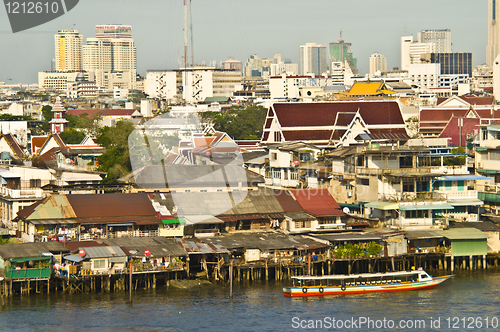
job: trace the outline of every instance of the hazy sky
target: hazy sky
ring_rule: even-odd
[[[339,31],[343,29],[343,40],[352,43],[353,54],[358,60],[358,68],[361,74],[368,72],[368,58],[374,52],[379,52],[387,58],[389,68],[400,66],[400,36],[413,34],[415,40],[418,32],[424,29],[451,29],[453,52],[472,52],[474,65],[485,63],[485,52],[487,41],[487,0],[426,0],[412,1],[390,0],[228,0],[192,0],[194,55],[195,62],[223,61],[232,57],[244,63],[251,53],[262,57],[272,57],[278,52],[285,58],[291,58],[294,63],[299,63],[299,46],[309,42],[326,45],[339,39]],[[137,49],[137,60],[138,72],[143,75],[149,69],[175,69],[183,57],[183,0],[81,0],[72,11],[57,19],[26,31],[13,34],[4,7],[0,9],[0,82],[15,83],[36,83],[39,71],[49,70],[54,54],[54,35],[61,29],[77,28],[85,39],[95,36],[94,27],[100,24],[130,24]]]

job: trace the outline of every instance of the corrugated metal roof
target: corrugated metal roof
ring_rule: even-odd
[[[375,234],[369,233],[341,233],[337,234],[314,234],[313,236],[318,238],[332,242],[349,241],[375,241],[380,240],[383,238],[380,236]]]
[[[83,247],[79,248],[85,250],[86,256],[86,257],[93,258],[98,258],[121,257],[125,257],[127,256],[125,252],[118,246],[96,246],[92,247]]]
[[[290,191],[301,206],[305,211],[312,214],[317,217],[326,216],[341,216],[345,215],[340,209],[340,207],[327,189],[299,189],[295,190]]]
[[[78,218],[112,217],[121,216],[147,216],[156,215],[148,196],[144,193],[115,193],[113,194],[81,194],[65,195],[72,207],[75,213]]]
[[[142,238],[136,237],[131,238],[121,238],[107,239],[101,240],[108,245],[125,247],[133,257],[147,257],[144,253],[145,250],[149,250],[152,257],[164,257],[171,256],[175,257],[182,256],[186,256],[187,252],[183,248],[175,239],[162,237],[146,237]]]
[[[434,231],[428,230],[408,230],[410,231],[406,231],[406,233],[405,237],[410,240],[423,239],[437,238],[441,238],[444,236]]]
[[[76,217],[75,213],[73,209],[69,203],[65,195],[54,195],[46,197],[40,204],[34,203],[32,210],[29,206],[25,211],[19,213],[19,216],[24,217],[28,220],[47,219],[61,219],[74,218]]]
[[[215,254],[228,253],[228,250],[224,247],[222,245],[209,243],[204,242],[196,238],[174,238],[183,248],[188,254]]]
[[[488,235],[481,231],[475,228],[453,228],[446,230],[436,231],[437,233],[442,235],[448,239],[453,240],[457,240],[480,239],[487,239]]]
[[[63,244],[59,242],[37,242],[35,243],[9,244],[0,245],[0,255],[3,259],[18,258],[33,257],[37,257],[42,256],[42,253],[65,253],[70,251],[65,248]]]
[[[205,241],[221,245],[229,249],[258,249],[262,251],[277,250],[303,250],[323,248],[329,246],[323,243],[306,236],[298,235],[289,235],[281,233],[269,232],[265,232],[263,233],[236,233],[213,237],[204,238]]]

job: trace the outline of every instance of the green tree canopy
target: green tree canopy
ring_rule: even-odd
[[[134,127],[132,123],[128,121],[118,121],[114,127],[107,127],[101,128],[97,137],[97,143],[103,146],[106,150],[98,159],[99,164],[98,171],[107,172],[107,177],[101,182],[107,184],[113,184],[117,182],[117,179],[131,172],[131,166],[128,147],[128,137],[134,129]]]
[[[65,143],[68,144],[78,144],[85,138],[85,134],[81,131],[78,130],[74,128],[67,128],[67,129],[60,133],[60,136]]]
[[[236,140],[256,140],[261,138],[264,124],[267,113],[267,109],[261,106],[251,106],[247,107],[237,106],[233,106],[226,112],[205,112],[201,114],[201,119],[212,125],[215,130],[226,132],[231,137]]]
[[[50,130],[50,123],[49,123],[52,118],[52,107],[49,105],[44,105],[41,111],[43,116],[43,121],[41,127],[42,131],[45,132],[49,132]]]

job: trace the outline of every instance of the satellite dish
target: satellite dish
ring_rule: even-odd
[[[347,214],[348,212],[349,214],[350,210],[348,207],[344,207],[342,211]]]

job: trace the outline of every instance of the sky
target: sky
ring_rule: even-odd
[[[400,37],[413,34],[415,40],[419,31],[427,29],[451,29],[453,52],[472,52],[474,65],[485,63],[486,59],[485,53],[487,42],[487,0],[421,0],[417,1],[385,0],[244,0],[192,0],[194,59],[196,63],[227,60],[230,56],[244,63],[250,55],[255,54],[262,58],[271,58],[277,53],[299,64],[299,46],[309,42],[324,45],[338,41],[342,29],[344,42],[352,43],[353,56],[358,59],[358,69],[361,75],[369,72],[369,56],[376,51],[386,57],[389,69],[400,66]],[[51,70],[51,61],[54,57],[54,36],[58,30],[76,28],[83,36],[84,45],[86,38],[95,37],[95,25],[106,24],[130,24],[137,51],[138,74],[144,75],[149,69],[176,69],[182,61],[184,43],[183,26],[183,0],[80,0],[76,7],[64,15],[44,24],[22,32],[12,33],[5,7],[0,9],[0,82],[13,83],[38,83],[38,72]]]

